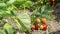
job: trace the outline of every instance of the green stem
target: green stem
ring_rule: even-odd
[[[18,24],[18,28],[22,31],[20,32],[24,32],[24,28],[25,28],[23,24],[21,22],[17,16],[15,16],[13,17],[16,22]],[[22,25],[23,25],[23,26],[22,27]]]
[[[24,7],[24,14],[26,12],[25,9],[25,4]]]

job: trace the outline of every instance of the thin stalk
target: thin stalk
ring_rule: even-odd
[[[24,7],[24,14],[26,12],[25,9],[25,4]]]

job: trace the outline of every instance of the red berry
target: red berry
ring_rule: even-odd
[[[36,24],[35,26],[35,30],[36,29],[40,28],[40,24]]]
[[[43,25],[42,26],[41,24],[40,29],[43,29]]]
[[[36,22],[39,23],[41,22],[40,19],[37,19]]]
[[[52,1],[52,3],[56,1],[54,0],[50,0],[51,3]]]
[[[35,31],[35,26],[33,24],[31,27],[32,32],[34,29]]]
[[[47,24],[43,24],[43,30],[47,30]]]
[[[41,18],[41,20],[45,25],[47,21],[46,22],[46,18]]]

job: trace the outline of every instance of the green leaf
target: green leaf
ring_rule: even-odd
[[[48,12],[46,11],[47,7],[45,5],[41,7],[41,14],[45,12],[45,11]]]
[[[8,11],[1,9],[0,10],[0,17],[11,16],[11,13]]]
[[[13,28],[10,24],[6,23],[4,26],[4,28],[8,33],[9,34],[13,34],[14,30]]]
[[[16,0],[14,3],[15,6],[18,7],[22,5],[27,1],[25,0]]]
[[[27,8],[30,8],[33,4],[34,3],[30,1],[26,1],[23,5]]]
[[[52,14],[53,10],[54,9],[50,8],[46,11],[50,14]]]
[[[0,34],[5,34],[7,33],[3,30],[5,29],[0,29]]]
[[[8,6],[4,3],[0,3],[0,7],[5,7]]]
[[[24,30],[28,30],[29,32],[31,24],[31,20],[28,14],[26,13],[21,13],[21,14],[17,16],[21,22],[20,23],[20,24],[23,28]]]
[[[39,11],[37,10],[39,9],[35,9],[32,13],[34,15],[40,15]]]
[[[16,0],[16,2],[14,2],[14,5],[19,8],[25,8],[23,7],[27,8],[30,8],[33,4],[33,2],[29,0]]]
[[[50,20],[51,19],[51,15],[47,15],[43,14],[42,17],[47,18],[45,19]]]
[[[52,16],[51,18],[51,15],[47,15],[46,18],[47,20],[51,20]]]
[[[11,10],[15,9],[15,6],[13,5],[11,5],[6,8],[7,11],[11,11]]]
[[[6,3],[8,4],[12,4],[17,0],[10,0]]]

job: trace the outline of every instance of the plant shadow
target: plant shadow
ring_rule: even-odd
[[[55,15],[56,18],[54,19],[57,20],[59,23],[60,21],[60,3],[59,3],[54,6],[54,10],[53,15]]]

